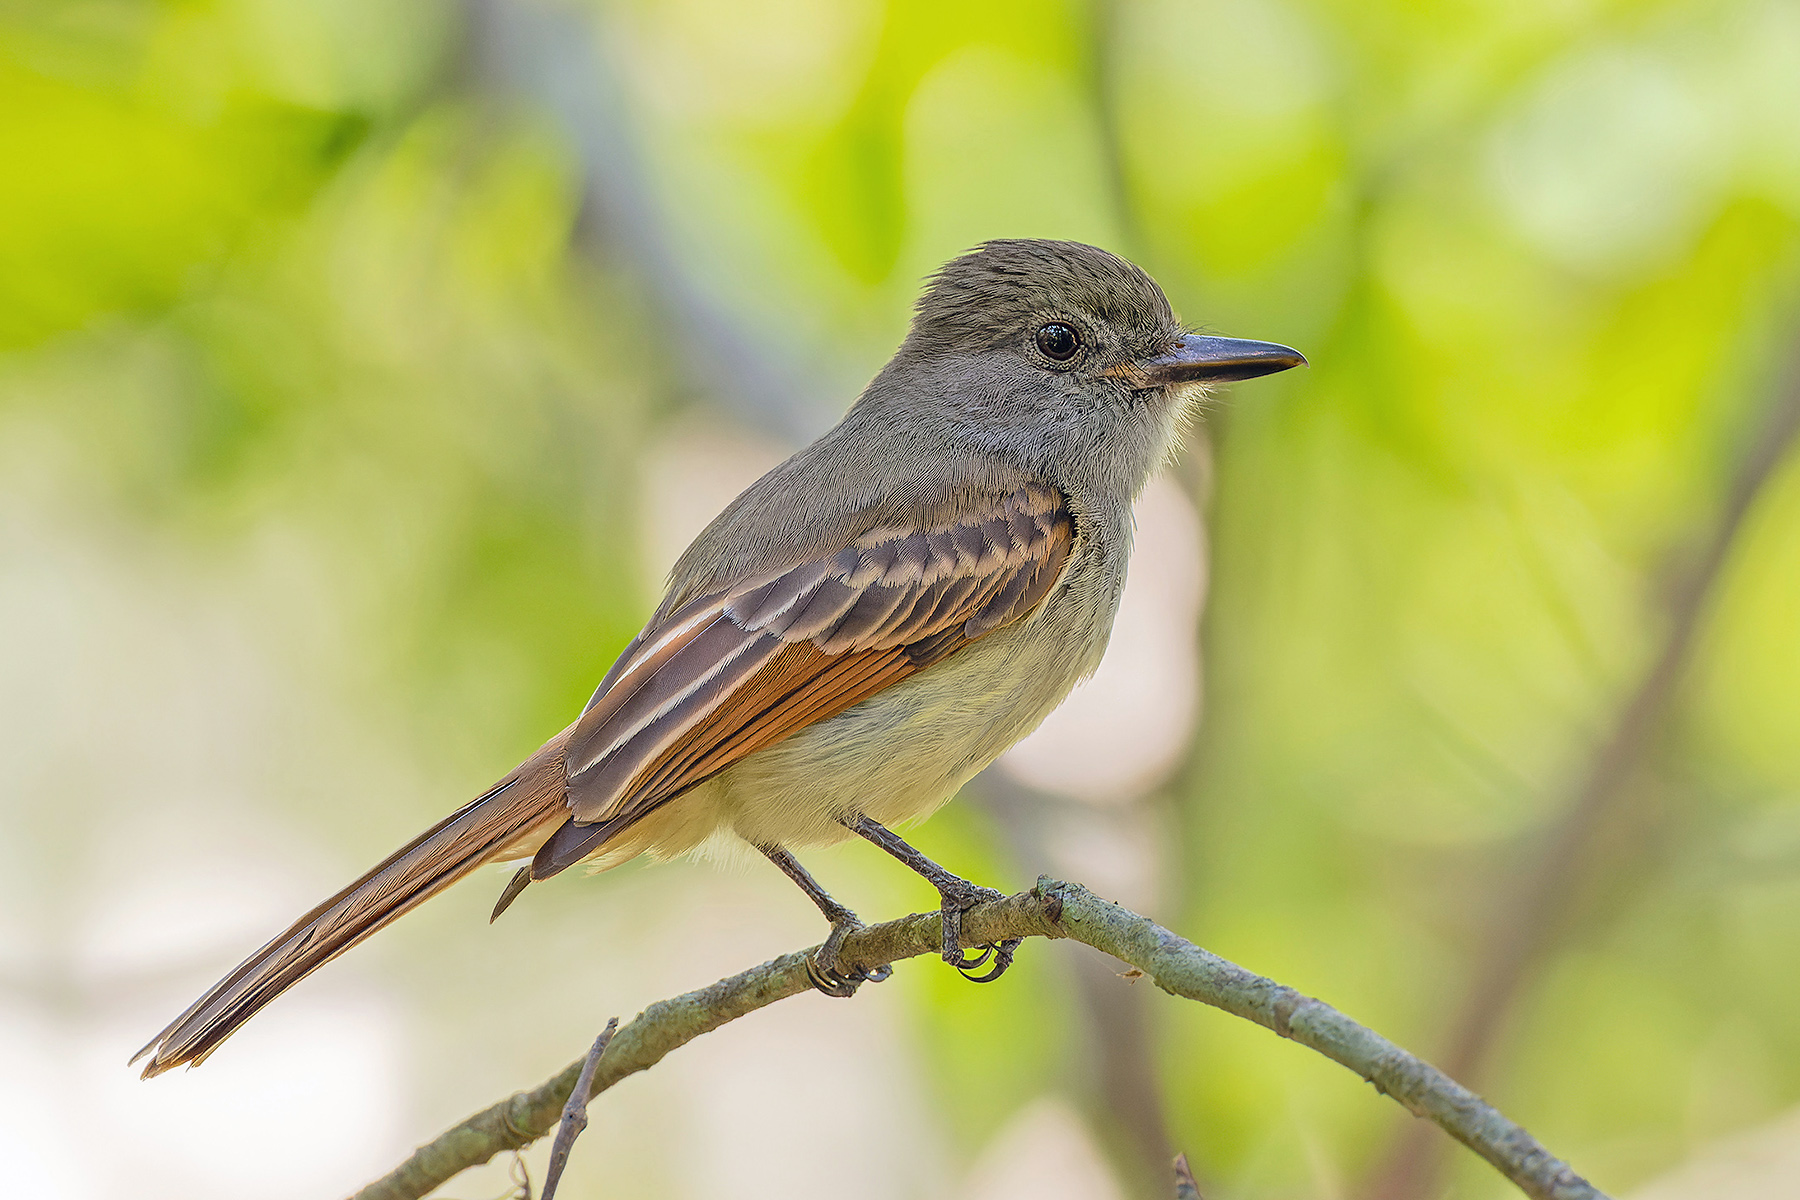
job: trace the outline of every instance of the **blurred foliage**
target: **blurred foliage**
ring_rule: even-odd
[[[439,6],[416,0],[12,0],[0,10],[0,461],[15,480],[47,479],[110,527],[217,562],[262,562],[285,586],[295,671],[406,730],[452,791],[413,816],[432,815],[562,726],[644,615],[655,588],[637,569],[641,452],[674,413],[734,401],[695,387],[679,368],[685,329],[646,261],[719,298],[758,348],[840,406],[892,348],[922,275],[983,237],[1048,235],[1100,242],[1143,261],[1193,323],[1301,346],[1314,365],[1219,403],[1206,719],[1190,769],[1167,790],[1184,834],[1179,902],[1162,915],[1215,950],[1330,1001],[1422,1053],[1436,1050],[1507,882],[1534,850],[1666,631],[1668,581],[1704,536],[1800,328],[1800,9],[1784,0],[1461,0],[1430,5],[1292,0],[951,5],[842,0],[623,0],[579,10],[594,70],[621,93],[643,176],[621,181],[584,156],[489,44],[535,0]],[[1800,474],[1779,471],[1734,548],[1681,697],[1559,922],[1555,954],[1507,1031],[1488,1093],[1604,1185],[1621,1189],[1672,1165],[1698,1143],[1800,1099]],[[1332,1065],[1211,1012],[1156,1008],[1173,1134],[1227,1197],[1335,1196],[1365,1173],[1403,1119]],[[1035,954],[1005,986],[971,992],[943,971],[904,984],[950,1125],[970,1154],[1013,1106],[1068,1075],[1069,1006]],[[658,214],[665,254],[645,257],[587,203],[596,172]],[[921,845],[969,868],[1006,857],[979,819],[952,811],[921,832]],[[1468,1158],[1454,1195],[1505,1194]]]

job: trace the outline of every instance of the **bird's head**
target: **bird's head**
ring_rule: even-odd
[[[1209,384],[1275,373],[1306,363],[1297,351],[1279,344],[1196,334],[1182,327],[1160,287],[1139,267],[1092,245],[1050,240],[994,240],[942,267],[921,297],[907,341],[871,392],[871,399],[920,407],[957,434],[1078,487],[1126,488],[1135,494],[1167,453],[1181,419]]]

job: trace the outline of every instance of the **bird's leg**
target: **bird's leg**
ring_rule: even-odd
[[[972,959],[962,953],[961,932],[963,914],[979,902],[1004,898],[1004,893],[978,885],[953,874],[924,855],[886,827],[866,816],[859,816],[842,822],[854,832],[878,846],[923,877],[937,889],[941,897],[942,937],[942,958],[974,982],[990,982],[1000,977],[1010,966],[1021,939],[1008,939],[999,944],[980,947],[980,953]],[[979,977],[969,973],[987,965],[991,958],[994,966]]]
[[[818,991],[839,998],[852,996],[859,985],[865,981],[880,982],[891,976],[892,968],[886,964],[867,972],[859,971],[843,972],[838,969],[838,956],[845,939],[850,933],[865,927],[855,913],[834,899],[789,852],[778,846],[758,845],[758,849],[799,887],[814,903],[832,927],[824,943],[807,964],[808,976]]]

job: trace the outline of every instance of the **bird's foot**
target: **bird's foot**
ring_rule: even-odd
[[[867,971],[843,967],[839,961],[843,943],[850,934],[866,927],[858,918],[846,909],[833,921],[831,931],[824,943],[807,961],[806,968],[809,979],[817,990],[831,997],[849,998],[863,982],[882,982],[892,975],[892,967],[885,964]]]
[[[997,944],[990,943],[975,948],[978,952],[972,957],[964,953],[962,946],[962,923],[964,914],[972,907],[986,901],[1004,899],[1005,893],[952,876],[938,884],[941,898],[942,958],[972,982],[985,983],[999,979],[1011,965],[1021,939],[1009,939]],[[984,973],[973,975],[991,962],[993,966]]]

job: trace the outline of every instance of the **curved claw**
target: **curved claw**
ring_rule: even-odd
[[[824,994],[836,998],[848,998],[854,995],[861,981],[838,972],[834,969],[821,966],[812,956],[806,960],[806,972],[809,980],[815,989]]]
[[[960,971],[965,972],[979,969],[985,966],[994,955],[995,948],[992,944],[973,948],[978,952],[973,958],[959,948],[954,957],[948,957],[944,960]]]
[[[850,933],[865,927],[852,913],[837,922],[818,951],[806,960],[806,970],[809,980],[818,991],[835,998],[849,998],[863,982],[882,982],[892,975],[892,965],[884,964],[869,970],[840,970],[837,959],[843,943]]]
[[[993,889],[964,884],[957,891],[944,891],[941,910],[942,934],[941,958],[969,978],[974,979],[968,972],[980,970],[994,957],[997,948],[991,944],[978,947],[979,953],[973,958],[964,953],[961,942],[963,916],[967,909],[983,901],[1004,898],[1003,894]],[[985,982],[998,977],[1010,963],[1010,952],[1004,964],[998,964],[993,973],[980,980]]]
[[[980,959],[968,969],[957,967],[964,978],[974,983],[990,983],[1001,977],[1012,965],[1016,949],[1022,944],[1022,939],[1008,939],[996,946],[990,944],[982,948],[984,952]],[[970,974],[969,971],[985,963],[990,956],[994,957],[994,966],[990,971],[979,976]]]
[[[836,998],[848,998],[853,996],[862,983],[881,983],[892,976],[892,965],[884,964],[867,971],[841,971],[835,967],[823,967],[815,958],[809,957],[806,962],[806,972],[815,989],[826,995]]]

